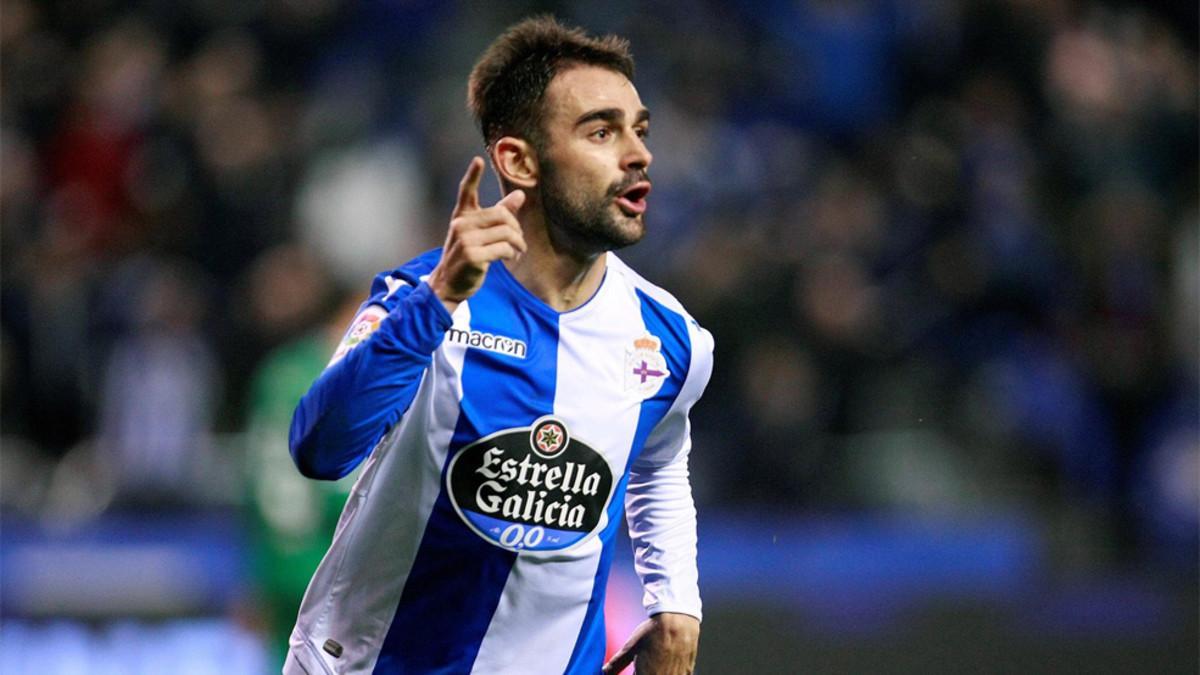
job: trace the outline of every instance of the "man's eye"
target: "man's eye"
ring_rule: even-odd
[[[636,131],[638,137],[643,139],[648,138],[650,134],[650,130],[647,128],[638,128]]]
[[[606,128],[602,128],[593,132],[592,135],[595,138],[599,140],[603,140],[607,138],[611,135],[611,131]]]

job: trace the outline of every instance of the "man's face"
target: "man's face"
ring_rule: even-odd
[[[640,240],[645,232],[644,216],[650,187],[647,172],[652,157],[645,144],[649,115],[631,82],[618,72],[592,66],[578,66],[558,73],[548,86],[545,98],[546,112],[543,123],[545,142],[541,154],[540,191],[549,231],[557,244],[566,245],[583,253],[594,253],[628,246]]]

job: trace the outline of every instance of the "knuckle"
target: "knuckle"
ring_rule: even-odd
[[[481,239],[481,233],[477,230],[470,230],[472,231],[463,232],[460,236],[460,241],[463,243],[464,247],[470,248],[479,244]]]

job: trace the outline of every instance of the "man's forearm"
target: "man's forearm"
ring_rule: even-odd
[[[696,527],[696,513],[690,487],[686,451],[669,464],[651,468],[638,467],[632,470],[627,490],[626,508],[636,567],[646,592],[646,608],[649,613],[675,612],[701,618],[701,610],[696,563],[697,544]]]

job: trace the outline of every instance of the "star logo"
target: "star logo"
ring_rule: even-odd
[[[545,450],[556,447],[561,443],[561,435],[554,427],[548,426],[539,433],[538,443],[539,447]]]
[[[534,449],[540,454],[547,457],[555,455],[565,447],[567,436],[564,428],[556,420],[547,420],[535,426],[532,435]]]

